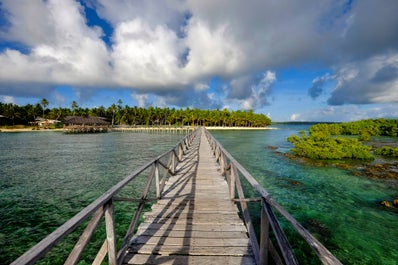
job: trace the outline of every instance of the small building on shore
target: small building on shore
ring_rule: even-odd
[[[34,122],[33,122],[30,124],[36,125],[40,127],[47,127],[51,125],[53,125],[57,123],[60,123],[60,121],[52,119],[47,119],[39,117],[37,118],[36,118]]]
[[[64,127],[64,132],[67,133],[95,133],[108,132],[110,124],[110,122],[108,122],[106,118],[100,117],[89,116],[85,117],[86,116],[67,116],[66,118],[65,116]]]

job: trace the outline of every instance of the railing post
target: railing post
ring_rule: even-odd
[[[237,170],[234,164],[231,164],[231,168],[230,181],[230,198],[232,201],[235,197],[235,188],[237,175]]]
[[[175,162],[176,164],[175,160],[176,154],[175,156],[174,150],[171,155],[172,156],[171,165],[171,169],[170,167],[171,173],[172,174],[174,175],[175,173]]]
[[[269,237],[269,226],[270,226],[265,209],[267,206],[264,198],[262,198],[261,201],[261,221],[260,242],[260,264],[263,265],[267,265],[268,263]]]
[[[155,176],[156,190],[156,194],[157,198],[160,198],[161,197],[160,193],[160,189],[159,172],[159,164],[157,160],[154,164],[155,170]]]
[[[117,259],[116,242],[115,231],[114,210],[114,206],[111,198],[108,204],[109,204],[106,210],[105,211],[105,216],[106,232],[108,251],[108,259],[109,265],[117,265]]]
[[[78,241],[71,252],[70,253],[66,261],[65,260],[65,264],[77,264],[80,258],[82,253],[89,241],[93,233],[101,219],[103,215],[104,211],[103,207],[100,207],[95,213],[91,220],[80,237]]]
[[[183,147],[180,143],[179,147],[178,158],[181,162],[183,156],[184,150],[183,151]]]
[[[225,174],[225,158],[224,153],[221,153],[220,159],[221,173],[223,177]]]

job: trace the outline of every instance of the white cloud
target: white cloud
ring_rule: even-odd
[[[137,103],[138,106],[143,108],[147,106],[147,102],[149,98],[149,95],[145,94],[138,94],[135,93],[131,94],[131,97],[138,102]]]
[[[306,110],[301,112],[295,113],[290,116],[290,121],[304,121],[337,122],[352,121],[364,119],[377,118],[396,118],[398,115],[398,110],[394,104],[385,104],[383,105],[374,104],[370,105],[363,105],[365,106],[357,105],[329,106],[310,110]]]
[[[300,121],[299,118],[300,118],[300,114],[296,113],[295,113],[291,115],[290,118],[291,121]]]
[[[353,104],[364,104],[390,102],[398,102],[398,53],[375,56],[367,59],[366,59],[342,65],[336,69],[335,79],[336,81],[336,85],[328,101],[330,105]]]
[[[28,7],[19,4],[15,1],[6,1],[8,10],[11,14],[11,26],[9,30],[9,39],[22,42],[32,47],[29,54],[23,54],[16,50],[6,49],[0,56],[0,83],[40,83],[49,85],[54,84],[63,84],[91,86],[107,83],[109,73],[108,60],[108,52],[105,45],[101,40],[97,29],[88,27],[82,13],[80,4],[73,1],[61,1],[51,0],[46,2],[36,1],[29,2]],[[39,24],[32,20],[38,17]],[[28,18],[33,12],[37,12],[32,17]]]
[[[273,1],[254,0],[250,1],[226,0],[215,1],[177,0],[156,1],[88,0],[83,2],[96,10],[98,16],[112,24],[112,36],[106,36],[112,41],[106,44],[102,38],[104,33],[99,26],[89,26],[82,4],[78,1],[46,0],[3,0],[2,7],[8,23],[0,29],[0,40],[19,44],[0,51],[0,94],[15,96],[46,96],[56,85],[71,85],[90,96],[96,88],[129,88],[137,92],[139,104],[145,104],[150,99],[143,96],[149,93],[161,104],[205,106],[233,106],[237,104],[246,109],[260,108],[268,104],[273,85],[276,81],[275,73],[266,70],[305,65],[319,65],[325,68],[333,68],[333,75],[315,80],[310,94],[316,99],[322,92],[322,84],[333,77],[337,84],[329,99],[330,104],[361,104],[398,101],[397,77],[398,32],[395,27],[398,23],[398,2],[394,0],[384,0],[382,5],[372,0],[352,1],[318,0],[300,1],[289,0]],[[224,90],[209,92],[207,88],[213,76],[217,76],[227,84],[224,95],[220,95]]]
[[[15,98],[11,96],[1,96],[1,102],[3,102],[7,104],[9,103],[16,104]]]
[[[166,27],[158,25],[154,29],[144,21],[138,19],[122,23],[115,29],[114,38],[114,42],[112,54],[112,59],[114,63],[114,70],[115,80],[117,84],[128,87],[133,87],[139,89],[151,89],[168,87],[172,85],[177,85],[182,81],[175,78],[178,74],[178,62],[179,46],[178,39],[174,32]]]
[[[230,86],[226,88],[228,95],[227,101],[228,100],[232,102],[236,102],[243,110],[257,109],[269,104],[267,98],[270,94],[273,86],[276,81],[276,73],[271,71],[267,71],[258,76],[251,76],[247,75],[234,79],[230,82]]]

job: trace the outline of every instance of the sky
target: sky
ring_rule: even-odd
[[[70,107],[73,100],[81,107],[108,107],[122,99],[123,105],[146,107],[151,106],[177,108],[248,110],[268,115],[273,121],[350,121],[371,118],[398,118],[398,0],[308,0],[304,1],[290,0],[144,0],[0,0],[0,102],[22,105],[39,103],[43,97],[49,101],[49,108]]]

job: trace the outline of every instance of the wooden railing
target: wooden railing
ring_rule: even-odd
[[[270,253],[276,265],[277,264],[298,264],[293,252],[292,248],[283,231],[275,214],[274,209],[278,212],[292,225],[294,229],[309,245],[315,252],[323,264],[335,265],[342,264],[336,257],[313,236],[292,216],[280,205],[276,202],[264,188],[252,177],[248,171],[235,160],[207,130],[205,130],[206,135],[218,162],[220,164],[222,173],[226,178],[230,191],[230,198],[240,203],[241,208],[244,221],[246,225],[256,261],[257,264],[267,264],[269,259],[268,257]],[[247,203],[253,201],[261,201],[261,225],[260,240],[258,240]],[[241,176],[253,187],[256,192],[260,194],[260,198],[245,198],[244,192],[241,182]],[[271,228],[278,244],[280,253],[282,254],[283,262],[270,239],[270,230]]]
[[[21,264],[33,264],[44,256],[53,248],[84,223],[88,221],[88,223],[76,244],[66,260],[64,264],[77,264],[82,255],[83,251],[90,241],[90,239],[97,228],[104,215],[105,221],[106,237],[92,264],[101,264],[106,255],[108,258],[108,264],[113,265],[120,264],[133,234],[146,203],[151,200],[148,196],[152,184],[155,179],[156,193],[156,197],[160,198],[163,189],[167,178],[175,173],[176,166],[181,160],[184,153],[192,143],[194,139],[198,134],[199,129],[190,133],[173,148],[144,165],[121,181],[110,189],[88,206],[25,253],[13,262],[12,265]],[[117,252],[116,248],[114,200],[138,202],[138,205],[120,248]],[[120,191],[139,176],[149,170],[150,171],[144,188],[141,197],[137,199],[117,197]],[[160,169],[164,168],[164,173],[162,178],[160,178]],[[161,162],[169,160],[167,163]]]

